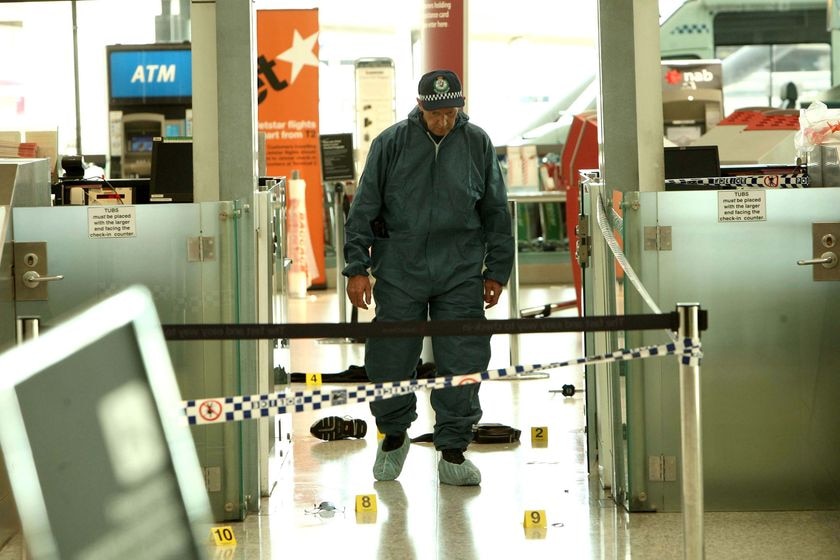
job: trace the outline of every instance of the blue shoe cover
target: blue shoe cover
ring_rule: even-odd
[[[386,452],[382,450],[383,441],[379,444],[373,469],[373,475],[376,480],[381,481],[388,481],[395,480],[401,472],[411,444],[410,439],[406,433],[402,446],[394,450]]]
[[[475,486],[481,484],[481,473],[477,466],[469,460],[466,460],[460,464],[451,463],[441,458],[438,463],[438,467],[439,481],[444,484],[459,486]]]

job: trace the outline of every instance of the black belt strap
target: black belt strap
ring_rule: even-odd
[[[406,321],[359,323],[254,324],[176,324],[162,325],[166,340],[243,340],[266,339],[397,337],[420,336],[455,336],[563,332],[622,331],[663,329],[675,331],[679,329],[679,313],[675,312],[660,314],[554,318],[490,320]],[[700,310],[700,330],[706,329],[706,311]]]

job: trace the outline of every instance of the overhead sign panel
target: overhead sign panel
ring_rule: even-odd
[[[160,101],[165,100],[181,100],[190,98],[192,94],[192,70],[191,51],[188,46],[176,49],[142,45],[135,48],[108,49],[109,78],[109,90],[112,103],[128,100]]]

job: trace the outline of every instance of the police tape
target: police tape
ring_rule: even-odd
[[[768,174],[766,175],[746,175],[723,177],[685,178],[664,180],[666,185],[712,185],[724,187],[792,188],[804,188],[810,185],[809,176],[802,174]]]
[[[434,389],[459,386],[514,377],[520,374],[578,365],[585,365],[680,354],[680,364],[698,367],[702,356],[700,339],[684,338],[681,347],[675,342],[662,345],[618,350],[612,353],[547,364],[521,365],[469,374],[361,385],[351,389],[311,390],[189,400],[183,402],[185,414],[189,425],[198,425],[239,421],[260,418],[266,418],[285,413],[320,409],[324,407],[375,401],[415,392],[424,389]]]

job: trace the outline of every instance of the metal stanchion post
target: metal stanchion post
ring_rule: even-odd
[[[688,560],[700,560],[704,558],[704,510],[701,423],[700,394],[700,366],[681,363],[680,370],[681,449],[682,459],[681,469],[684,545],[684,558]],[[677,304],[680,317],[679,339],[699,339],[699,304]]]
[[[336,287],[338,300],[339,318],[339,323],[343,323],[347,321],[346,310],[347,301],[346,292],[346,279],[342,273],[344,266],[343,248],[345,240],[343,198],[344,200],[344,186],[342,182],[337,182],[334,187],[333,206],[334,204],[334,243],[336,266]]]
[[[333,237],[335,249],[336,273],[336,287],[338,302],[339,323],[347,323],[347,312],[346,277],[342,274],[345,264],[343,250],[345,239],[344,183],[338,181],[334,186],[333,206],[334,220]],[[339,344],[355,342],[365,342],[363,340],[344,337],[336,338],[318,339],[319,343]],[[351,307],[350,323],[358,323],[358,311],[357,307]]]
[[[516,201],[510,201],[512,225],[512,230],[514,245],[514,257],[513,264],[509,281],[509,315],[511,319],[519,319],[519,284],[518,251],[518,206]],[[519,357],[519,338],[517,334],[509,334],[510,346],[510,364],[515,365],[520,364]]]

